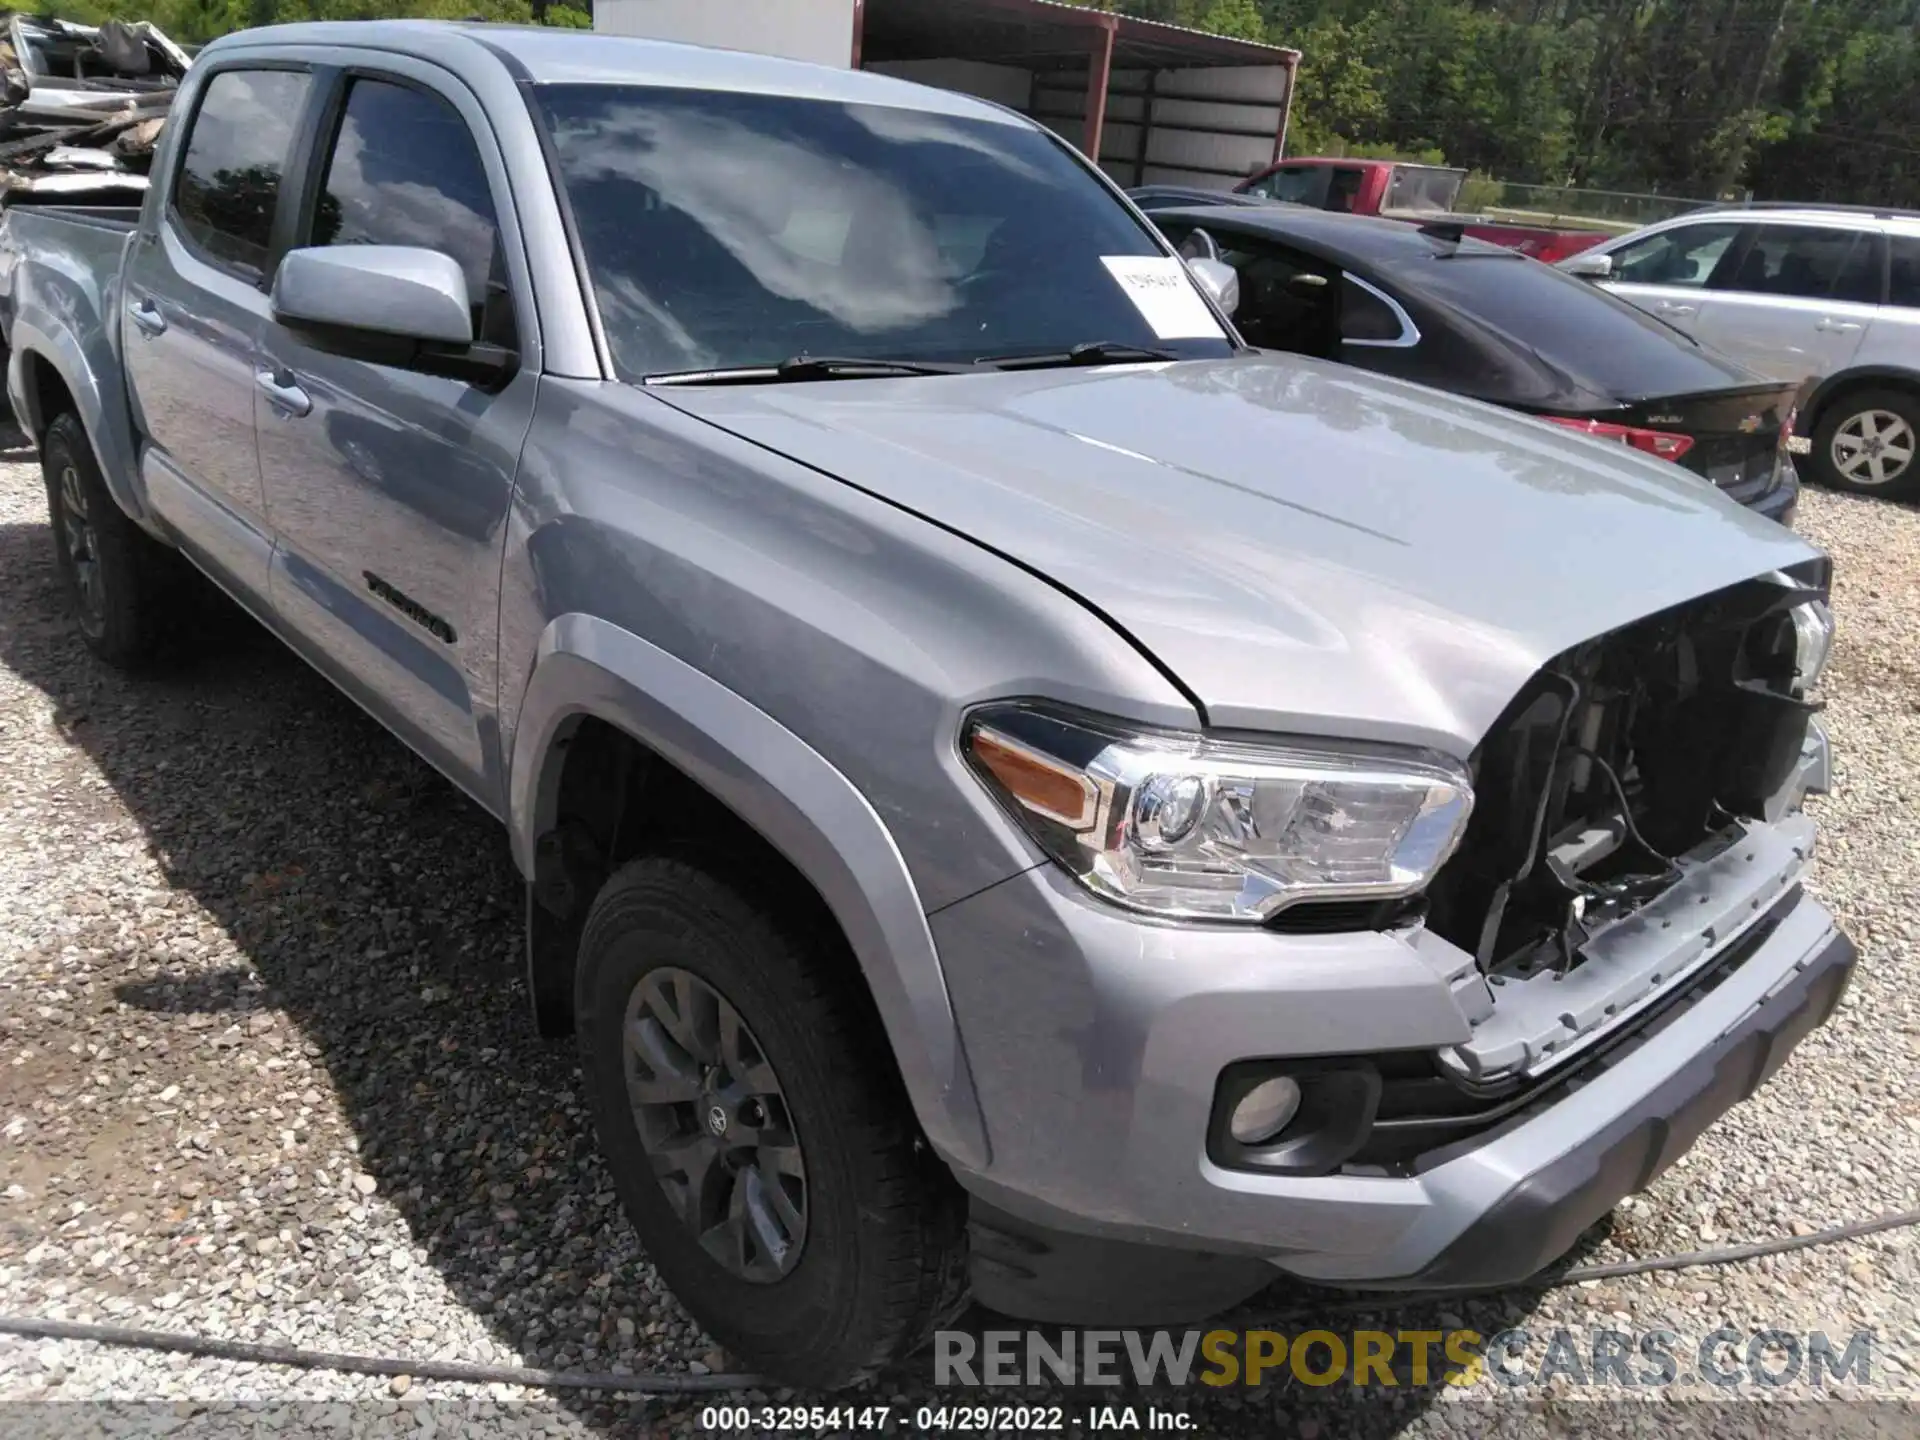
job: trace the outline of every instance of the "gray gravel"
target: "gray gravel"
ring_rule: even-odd
[[[518,885],[499,829],[320,680],[240,617],[214,617],[190,667],[165,680],[128,681],[86,656],[57,594],[39,472],[10,432],[0,459],[0,1310],[327,1349],[616,1372],[725,1370],[730,1364],[662,1288],[622,1218],[588,1135],[570,1052],[532,1037],[519,971]],[[1920,1205],[1920,1007],[1912,900],[1920,874],[1920,511],[1813,492],[1801,526],[1837,556],[1840,641],[1826,687],[1840,760],[1839,793],[1820,805],[1824,848],[1815,888],[1843,914],[1865,957],[1846,1007],[1757,1098],[1722,1121],[1683,1162],[1585,1244],[1591,1261],[1700,1248]],[[195,1401],[195,1408],[12,1409],[51,1433],[152,1433],[156,1416],[193,1416],[196,1434],[339,1428],[340,1433],[579,1433],[695,1429],[699,1407],[282,1369],[75,1344],[0,1339],[0,1400]],[[1719,1326],[1877,1332],[1872,1384],[1841,1387],[1846,1395],[1916,1398],[1920,1286],[1912,1231],[1733,1267],[1391,1312],[1386,1326],[1673,1328],[1692,1341]],[[1543,1417],[1486,1395],[1362,1396],[1297,1388],[1253,1396],[1175,1396],[1211,1430],[1247,1433],[1530,1433]],[[853,1399],[911,1407],[930,1396],[923,1363]],[[1680,1429],[1680,1412],[1636,1405],[1604,1411],[1608,1429]],[[1706,1411],[1707,1431],[1747,1424],[1750,1405]],[[1796,1381],[1767,1398],[1813,1394]]]

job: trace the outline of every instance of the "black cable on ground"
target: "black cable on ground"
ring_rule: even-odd
[[[105,1345],[172,1352],[252,1363],[366,1374],[477,1383],[500,1383],[536,1388],[617,1391],[647,1395],[728,1392],[761,1387],[768,1383],[753,1375],[719,1374],[601,1374],[423,1359],[406,1359],[315,1351],[295,1347],[226,1340],[182,1333],[32,1318],[0,1316],[0,1334],[43,1339],[76,1340]]]
[[[1855,1239],[1888,1230],[1920,1225],[1920,1210],[1908,1210],[1850,1223],[1800,1236],[1786,1236],[1758,1242],[1633,1261],[1578,1267],[1547,1277],[1552,1287],[1659,1271],[1693,1268],[1704,1265],[1730,1263]]]
[[[1498,1286],[1425,1291],[1377,1291],[1365,1296],[1236,1320],[1242,1329],[1312,1318],[1319,1315],[1378,1312],[1420,1303],[1433,1303],[1515,1292],[1539,1292],[1576,1286],[1585,1282],[1732,1263],[1837,1243],[1897,1228],[1920,1226],[1920,1210],[1907,1210],[1832,1227],[1802,1236],[1782,1236],[1762,1241],[1628,1261],[1545,1271],[1529,1279]]]
[[[0,1316],[0,1335],[85,1342],[287,1367],[474,1383],[503,1383],[531,1388],[611,1391],[644,1395],[722,1393],[767,1387],[768,1382],[754,1375],[604,1374],[335,1353],[169,1332],[37,1318]],[[1249,1329],[1336,1314],[1365,1313],[1492,1294],[1565,1288],[1591,1281],[1733,1263],[1846,1241],[1893,1229],[1920,1225],[1920,1210],[1909,1209],[1806,1234],[1631,1261],[1570,1268],[1506,1286],[1425,1292],[1385,1292],[1253,1317],[1231,1317],[1240,1328]]]

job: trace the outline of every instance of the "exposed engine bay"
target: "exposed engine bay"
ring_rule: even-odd
[[[1831,639],[1825,560],[1750,580],[1635,623],[1558,655],[1517,696],[1474,756],[1476,808],[1462,844],[1431,888],[1426,928],[1474,959],[1454,985],[1474,1024],[1474,1039],[1437,1057],[1442,1070],[1468,1089],[1491,1091],[1537,1078],[1611,1031],[1628,1024],[1643,1003],[1707,963],[1795,886],[1811,852],[1813,825],[1798,811],[1805,793],[1826,789],[1826,740],[1810,693]]]

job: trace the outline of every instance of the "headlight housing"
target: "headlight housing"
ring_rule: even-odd
[[[1392,753],[1350,747],[1218,741],[1196,733],[1151,730],[1038,703],[1016,702],[983,707],[967,717],[961,747],[968,764],[1042,849],[1096,894],[1134,910],[1174,918],[1259,922],[1302,900],[1396,898],[1422,890],[1456,847],[1471,811],[1472,793],[1466,771],[1444,758],[1420,752]]]
[[[1792,607],[1790,614],[1794,635],[1794,673],[1792,687],[1794,695],[1804,696],[1813,690],[1828,660],[1835,631],[1835,623],[1829,606],[1821,599],[1810,599]]]

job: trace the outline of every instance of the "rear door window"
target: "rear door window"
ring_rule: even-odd
[[[1892,235],[1887,238],[1890,249],[1888,304],[1909,308],[1920,309],[1920,236],[1906,235]]]
[[[1738,235],[1741,226],[1736,222],[1688,224],[1662,231],[1612,251],[1613,267],[1612,278],[1620,283],[1695,288],[1705,287]]]
[[[1339,337],[1346,343],[1366,345],[1405,345],[1416,340],[1396,303],[1375,287],[1350,275],[1342,275]]]
[[[1714,288],[1737,293],[1874,304],[1880,300],[1873,236],[1867,231],[1821,226],[1762,225],[1730,274],[1714,280]]]
[[[1499,338],[1510,348],[1536,356],[1584,390],[1621,399],[1719,389],[1749,379],[1639,307],[1553,267],[1510,252],[1462,250],[1454,255],[1427,255],[1382,267],[1382,277],[1401,291],[1449,313],[1451,329]]]
[[[171,200],[176,227],[202,256],[257,280],[264,274],[281,181],[295,125],[304,104],[311,77],[303,71],[234,69],[218,72],[208,81],[193,120]]]

